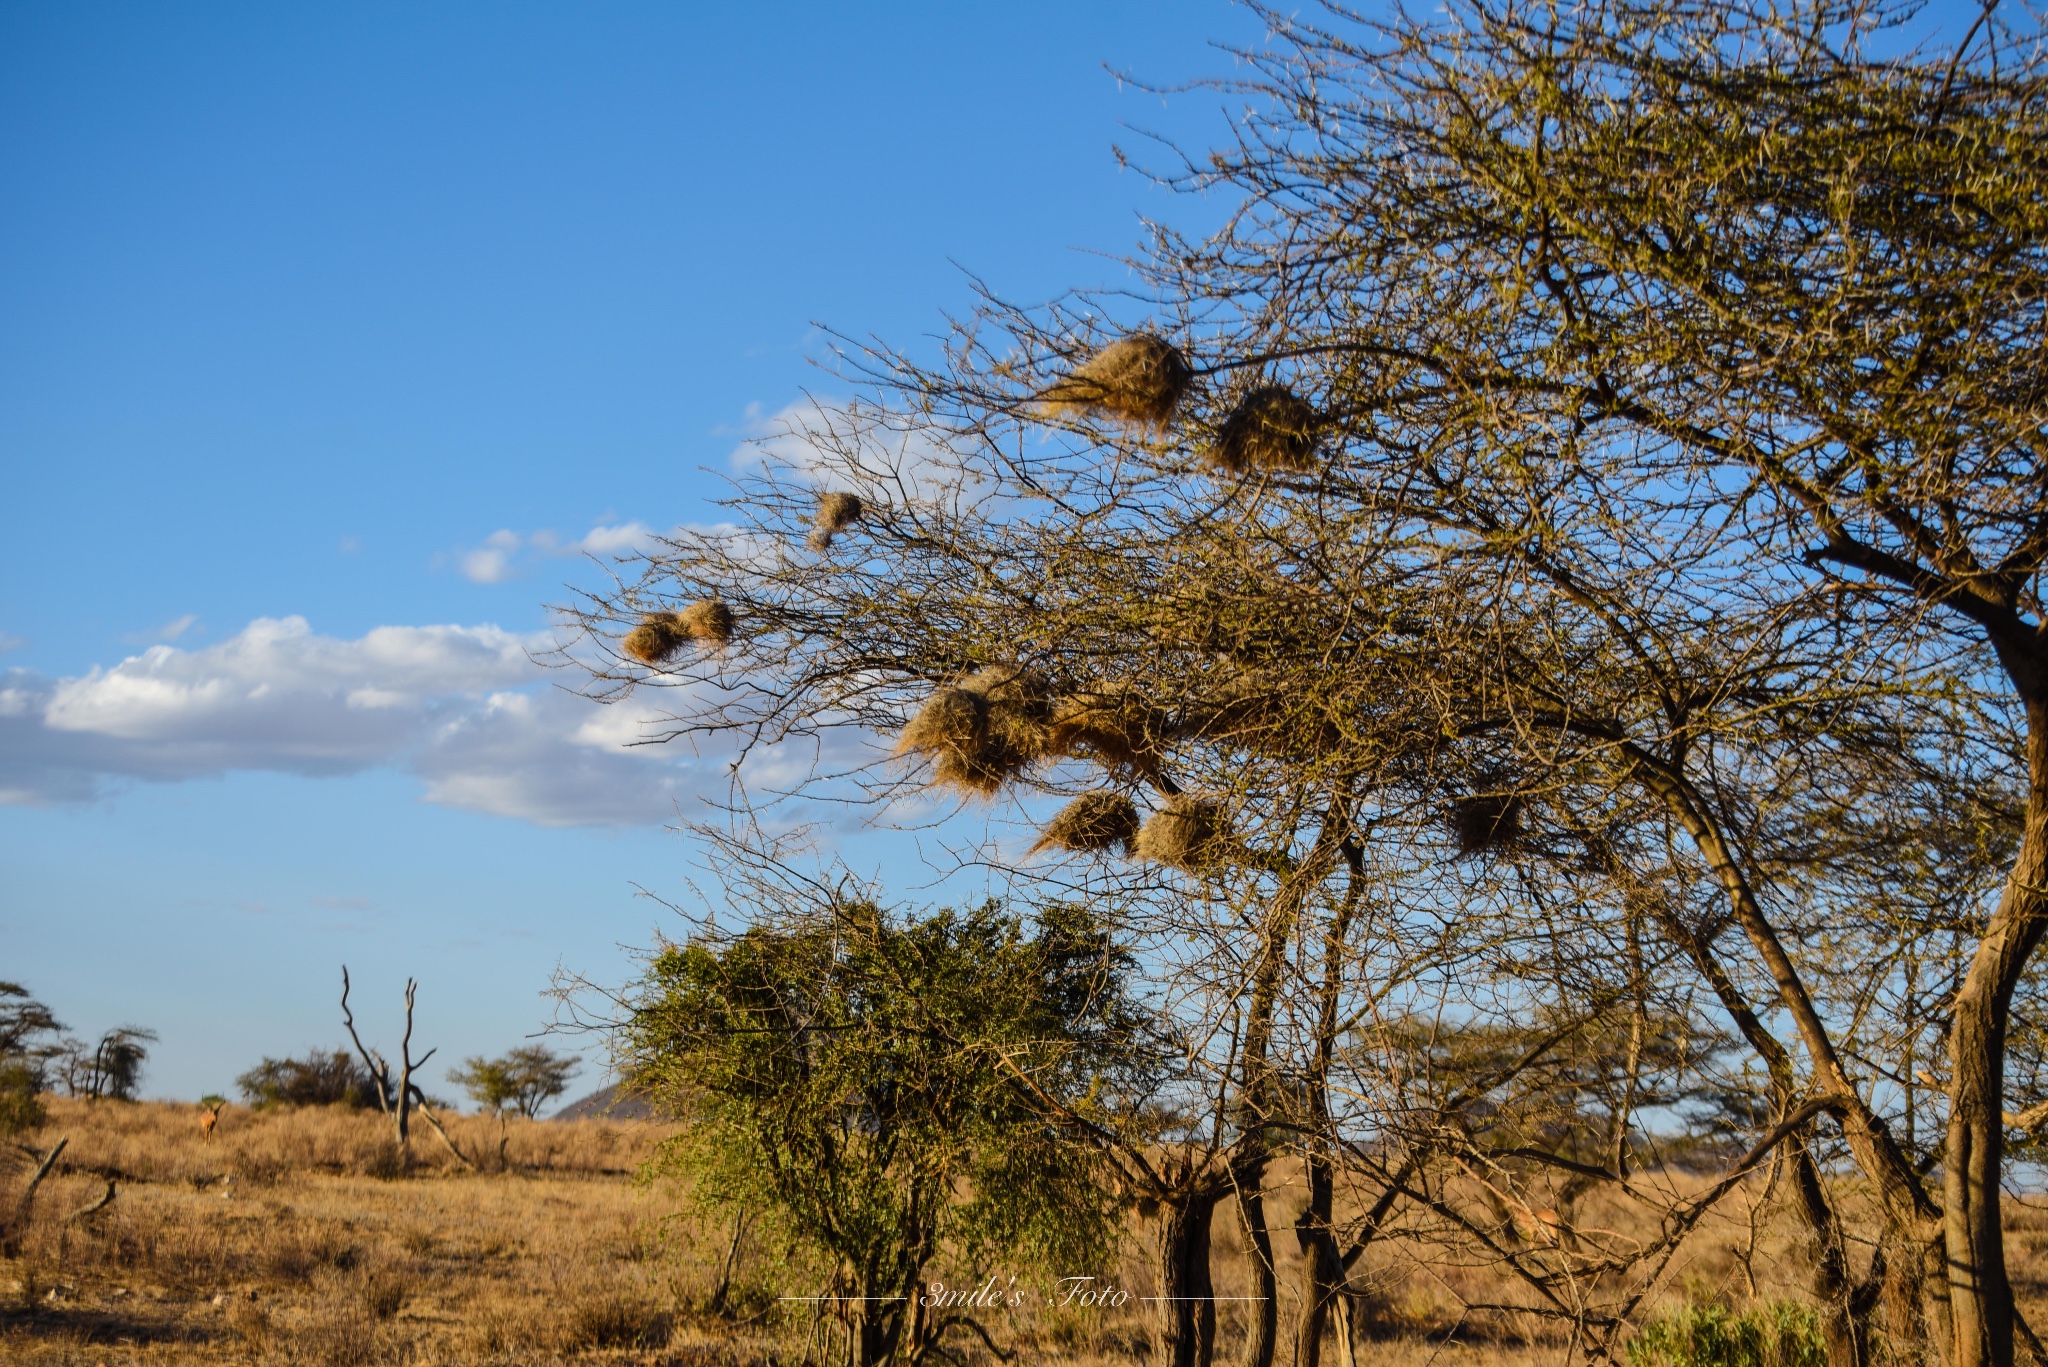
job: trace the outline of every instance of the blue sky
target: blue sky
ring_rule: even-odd
[[[175,1097],[226,1088],[255,1058],[337,1041],[337,966],[352,965],[369,1034],[395,1039],[401,979],[421,978],[420,1036],[447,1060],[513,1046],[548,1018],[540,992],[557,964],[615,981],[666,915],[635,888],[684,897],[691,851],[662,821],[704,781],[697,765],[621,754],[586,729],[593,709],[538,682],[524,654],[570,586],[597,571],[578,554],[708,514],[707,498],[744,439],[809,388],[833,394],[814,322],[913,344],[969,299],[963,267],[1022,299],[1115,279],[1141,213],[1196,213],[1116,165],[1130,125],[1210,138],[1220,126],[1217,96],[1161,97],[1118,86],[1103,63],[1166,80],[1229,70],[1209,39],[1258,37],[1249,15],[1206,0],[1142,3],[1032,5],[4,5],[0,18],[0,791],[0,977],[24,981],[82,1035],[131,1020],[162,1032],[145,1090]]]
[[[691,848],[664,824],[718,780],[712,764],[619,749],[619,719],[549,686],[527,656],[596,553],[698,519],[743,441],[810,389],[835,395],[815,322],[912,346],[970,301],[963,268],[1025,301],[1116,279],[1141,215],[1213,215],[1119,168],[1110,148],[1136,124],[1205,145],[1223,131],[1220,96],[1161,97],[1117,84],[1104,63],[1164,82],[1231,70],[1210,40],[1258,41],[1254,17],[1215,0],[1015,5],[0,4],[0,977],[25,982],[82,1035],[132,1021],[162,1032],[146,1090],[176,1097],[223,1089],[258,1057],[336,1043],[338,965],[352,965],[371,1037],[395,1040],[401,980],[420,978],[420,1035],[446,1062],[515,1045],[549,1018],[541,993],[556,965],[617,982],[668,915],[638,889],[687,901]],[[905,888],[920,880],[904,840],[849,836],[844,852]],[[1957,33],[1971,7],[1945,2],[1923,20]]]

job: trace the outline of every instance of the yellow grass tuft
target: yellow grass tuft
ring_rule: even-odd
[[[1157,772],[1159,742],[1171,732],[1167,717],[1141,697],[1129,692],[1089,691],[1058,700],[1052,708],[1046,746],[1048,755],[1094,759],[1107,769],[1140,778]]]
[[[1184,357],[1174,346],[1152,333],[1136,333],[1111,343],[1070,374],[1050,385],[1039,397],[1047,413],[1096,412],[1133,425],[1163,426],[1170,420],[1191,383],[1192,373]]]
[[[717,600],[701,600],[678,612],[657,612],[648,614],[622,639],[621,648],[624,653],[648,665],[657,666],[667,662],[688,644],[695,643],[722,646],[730,641],[736,621],[732,608]]]

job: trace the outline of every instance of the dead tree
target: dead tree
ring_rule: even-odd
[[[21,1242],[32,1216],[34,1203],[38,1189],[51,1172],[68,1144],[68,1137],[61,1137],[48,1152],[40,1152],[26,1145],[15,1146],[37,1163],[16,1203],[14,1211],[0,1226],[0,1256],[14,1257],[19,1254]]]
[[[372,1079],[380,1111],[393,1117],[395,1138],[404,1166],[411,1167],[410,1115],[420,1090],[411,1082],[414,1071],[423,1066],[436,1050],[430,1049],[416,1061],[410,1052],[417,981],[408,977],[405,989],[405,1026],[401,1044],[400,1069],[394,1086],[391,1067],[381,1054],[365,1046],[357,1031],[349,1005],[350,979],[345,964],[342,971],[341,1005],[345,1026]]]

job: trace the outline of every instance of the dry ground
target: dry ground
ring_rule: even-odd
[[[382,1364],[794,1364],[802,1359],[813,1320],[807,1305],[772,1300],[773,1249],[742,1245],[734,1315],[706,1312],[729,1233],[674,1217],[678,1194],[634,1177],[664,1131],[648,1122],[510,1122],[500,1170],[497,1123],[481,1116],[450,1118],[454,1140],[486,1170],[463,1171],[429,1130],[415,1136],[415,1167],[401,1173],[382,1118],[354,1112],[226,1110],[216,1134],[203,1135],[194,1107],[54,1101],[39,1147],[69,1137],[64,1163],[43,1187],[18,1257],[0,1259],[0,1362],[39,1364],[307,1364],[311,1367],[375,1367]],[[1393,1245],[1368,1259],[1370,1360],[1377,1367],[1533,1367],[1565,1357],[1538,1325],[1463,1311],[1461,1302],[1508,1299],[1497,1277]],[[994,1337],[1022,1362],[1101,1367],[1148,1357],[1144,1241],[1109,1280],[1134,1293],[1124,1309],[1031,1304],[987,1316]],[[1723,1296],[1737,1304],[1795,1291],[1802,1263],[1764,1206],[1755,1224],[1733,1217],[1701,1241],[1667,1279],[1670,1296]],[[2048,1290],[2048,1207],[2019,1206],[2012,1217],[2016,1281],[2039,1324]],[[1283,1356],[1294,1313],[1292,1213],[1284,1193],[1274,1218],[1282,1291]],[[1239,1234],[1226,1206],[1217,1223],[1218,1294],[1240,1294]],[[995,1270],[1043,1293],[1049,1270],[938,1269],[955,1286]],[[1220,1360],[1230,1360],[1242,1321],[1238,1304],[1223,1305]],[[103,1211],[72,1220],[112,1179],[118,1195]],[[23,1173],[0,1174],[0,1208],[12,1209]]]

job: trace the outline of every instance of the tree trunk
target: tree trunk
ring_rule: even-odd
[[[1275,1271],[1273,1245],[1263,1203],[1263,1184],[1267,1163],[1261,1160],[1249,1171],[1240,1173],[1238,1209],[1246,1239],[1245,1260],[1251,1299],[1246,1305],[1250,1315],[1246,1341],[1239,1360],[1242,1367],[1272,1367],[1277,1349],[1277,1279]]]
[[[1301,1310],[1296,1332],[1295,1367],[1320,1367],[1321,1342],[1332,1306],[1349,1277],[1333,1231],[1334,1181],[1330,1152],[1334,1137],[1328,1098],[1328,1076],[1333,1061],[1349,929],[1364,890],[1363,848],[1355,838],[1347,836],[1339,847],[1349,870],[1346,890],[1325,937],[1314,1055],[1305,1081],[1307,1109],[1312,1128],[1303,1147],[1309,1198],[1295,1225],[1297,1243],[1303,1255]],[[1341,1362],[1350,1367],[1351,1328],[1348,1302],[1340,1303]]]
[[[1839,1222],[1805,1142],[1805,1132],[1787,1141],[1792,1167],[1794,1188],[1814,1241],[1812,1290],[1819,1304],[1830,1367],[1867,1367],[1870,1352],[1867,1327],[1856,1314],[1852,1301],[1853,1286]],[[1878,1259],[1872,1275],[1883,1277],[1883,1261]]]
[[[1213,1359],[1216,1322],[1209,1258],[1213,1210],[1222,1193],[1193,1181],[1162,1205],[1158,1245],[1157,1339],[1159,1367],[1209,1367]]]
[[[1296,1341],[1295,1367],[1320,1367],[1322,1340],[1333,1306],[1339,1308],[1339,1330],[1343,1339],[1339,1359],[1348,1361],[1350,1325],[1346,1306],[1339,1303],[1346,1275],[1331,1227],[1334,1199],[1334,1182],[1328,1157],[1319,1143],[1312,1147],[1306,1160],[1309,1200],[1295,1224],[1297,1242],[1303,1255],[1302,1302]]]
[[[2031,699],[2027,702],[2029,790],[2023,836],[2016,862],[1954,1003],[1950,1039],[1950,1109],[1944,1166],[1943,1215],[1953,1367],[2013,1367],[2015,1330],[2012,1295],[2005,1268],[2000,1203],[2004,1130],[2004,1072],[2007,1010],[2014,990],[2048,919],[2048,702]]]

